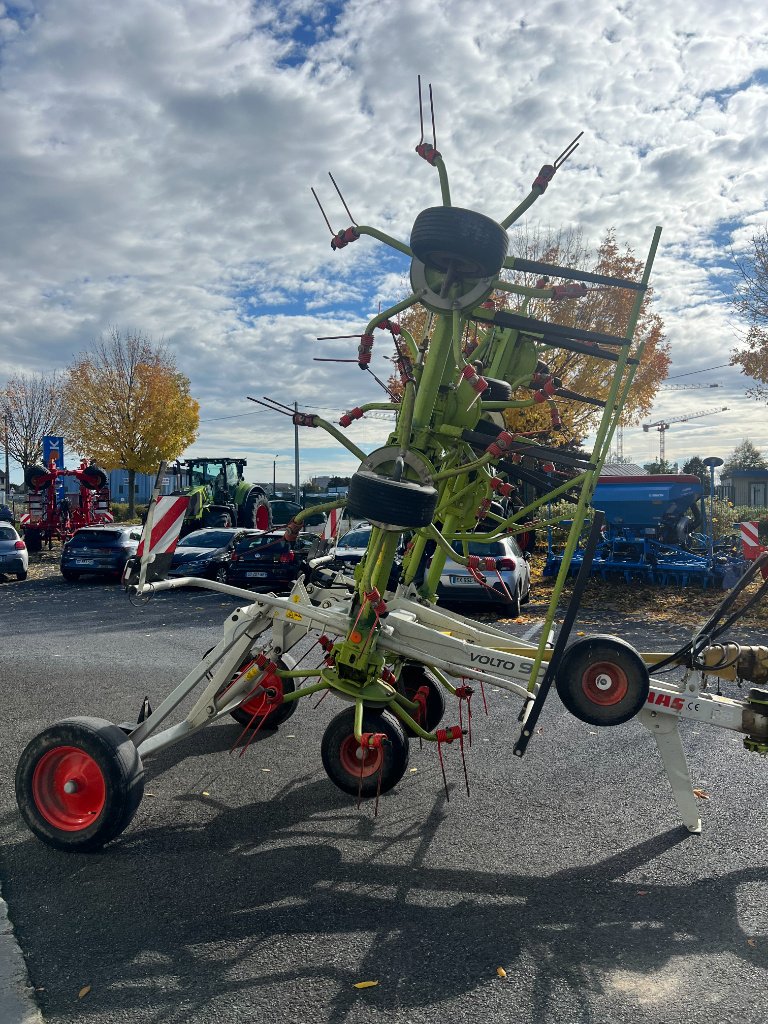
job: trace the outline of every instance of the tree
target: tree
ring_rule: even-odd
[[[61,435],[64,421],[62,395],[63,379],[55,372],[49,375],[39,374],[17,374],[9,378],[4,389],[0,390],[0,416],[4,421],[7,416],[8,448],[10,456],[24,468],[42,460],[42,437],[49,435]],[[3,440],[5,437],[5,423],[3,423]]]
[[[579,231],[547,233],[522,227],[512,234],[510,245],[510,255],[631,280],[640,279],[643,265],[630,248],[620,249],[612,230],[607,232],[596,253],[589,252]],[[620,336],[625,334],[635,293],[626,289],[590,286],[585,297],[556,301],[534,299],[527,309],[533,317],[553,323]],[[643,355],[622,415],[624,425],[638,424],[650,412],[658,387],[666,376],[670,358],[661,318],[651,310],[652,290],[648,289],[644,296],[634,337],[633,354],[644,343]],[[565,388],[591,397],[606,398],[615,364],[598,358],[555,348],[547,351],[545,356],[550,372],[561,379]],[[563,422],[563,431],[552,438],[552,443],[575,447],[581,444],[594,426],[601,412],[596,406],[557,397],[558,410]],[[550,431],[551,423],[547,402],[530,408],[505,414],[509,425],[516,431]],[[420,339],[427,325],[427,314],[421,306],[413,306],[401,315],[400,322],[415,338]],[[498,308],[520,309],[521,299],[506,292],[496,292],[493,297]],[[516,273],[508,274],[513,283],[532,287],[538,283],[536,275]],[[398,396],[402,390],[400,380],[393,375],[387,385]]]
[[[742,346],[732,350],[730,359],[731,365],[740,365],[743,373],[758,382],[755,387],[748,389],[747,394],[759,400],[768,399],[768,329],[768,228],[751,238],[752,251],[748,256],[735,262],[741,278],[741,283],[734,291],[733,306],[738,316],[746,322],[747,329]]]
[[[93,458],[107,469],[124,468],[128,470],[129,516],[135,513],[135,473],[156,471],[161,461],[178,458],[196,438],[199,419],[199,403],[190,396],[188,378],[178,371],[172,356],[164,346],[155,346],[150,338],[139,332],[123,334],[115,327],[100,338],[90,353],[82,353],[67,370],[65,389],[68,434],[72,445],[79,453]]]
[[[721,473],[726,475],[735,470],[768,469],[768,461],[750,440],[744,439],[725,460]]]
[[[710,478],[710,469],[699,456],[694,456],[684,463],[681,471],[686,474],[698,476],[704,485],[709,486]]]
[[[656,460],[651,462],[643,464],[643,468],[650,474],[654,475],[667,474],[678,474],[678,463],[672,463],[666,460]]]

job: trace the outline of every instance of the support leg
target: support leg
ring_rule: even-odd
[[[701,832],[701,825],[696,798],[693,792],[692,783],[678,729],[678,721],[673,715],[655,714],[649,710],[642,710],[638,716],[640,721],[653,734],[683,822],[689,831],[697,834]]]

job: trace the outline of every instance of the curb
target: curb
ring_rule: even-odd
[[[7,911],[7,906],[0,891],[0,1021],[4,1024],[43,1024],[43,1019],[34,998],[33,990],[30,985],[26,966],[22,953],[17,943]]]

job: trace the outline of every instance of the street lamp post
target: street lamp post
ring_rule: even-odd
[[[276,497],[276,462],[280,455],[275,455],[273,459],[273,488],[272,492],[273,494],[273,498]]]

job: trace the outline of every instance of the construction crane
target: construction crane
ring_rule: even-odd
[[[663,465],[665,458],[665,434],[670,425],[674,423],[685,422],[697,418],[710,415],[724,411],[727,411],[728,407],[721,407],[721,408],[706,410],[682,416],[672,417],[647,424],[642,425],[643,432],[647,432],[653,428],[657,429],[660,435],[659,444],[659,463]]]

